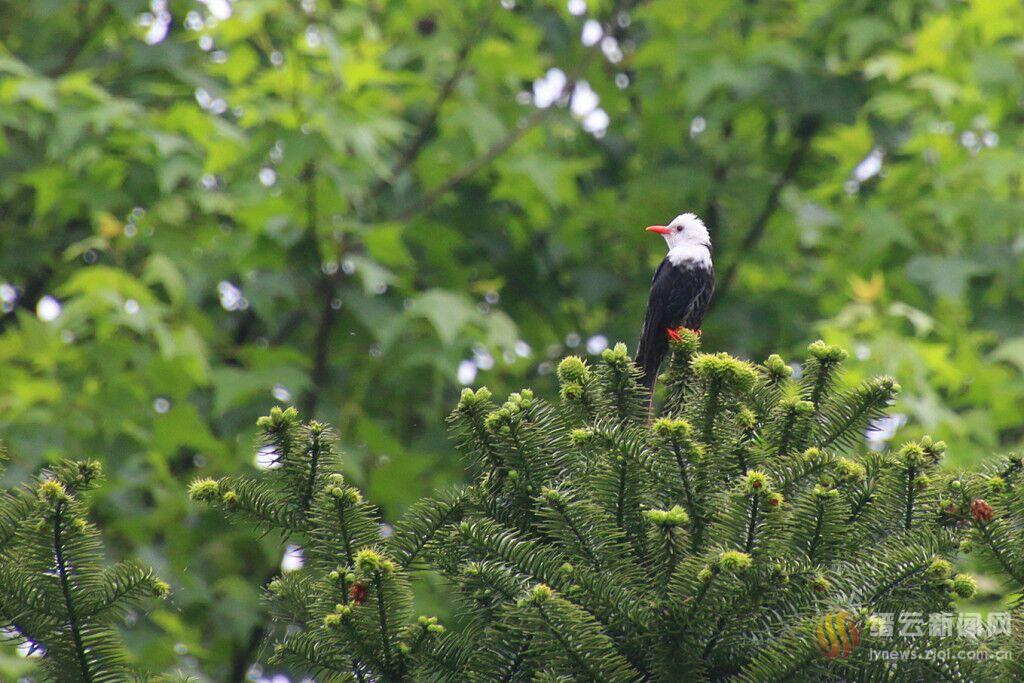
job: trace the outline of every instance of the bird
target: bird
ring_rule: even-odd
[[[670,338],[677,335],[675,330],[681,326],[700,333],[701,326],[715,287],[715,277],[712,259],[712,244],[708,230],[703,221],[694,213],[682,213],[666,225],[650,225],[645,231],[663,235],[669,250],[653,276],[635,361],[643,373],[643,385],[653,394],[661,363],[668,351]]]

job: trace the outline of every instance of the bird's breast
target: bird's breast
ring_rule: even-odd
[[[712,267],[712,261],[710,251],[702,245],[684,245],[673,248],[669,251],[667,257],[669,261],[674,267],[682,269],[691,269],[710,270]]]

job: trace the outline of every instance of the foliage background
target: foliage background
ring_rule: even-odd
[[[497,394],[529,384],[550,393],[552,361],[569,352],[594,353],[620,338],[634,343],[650,276],[664,248],[641,227],[695,209],[712,227],[720,287],[705,329],[705,346],[759,359],[776,350],[794,355],[818,335],[854,350],[852,381],[876,373],[896,374],[905,390],[895,410],[907,417],[871,435],[875,443],[928,432],[948,442],[951,461],[966,466],[1024,440],[1024,337],[1022,333],[1024,225],[1024,6],[1014,0],[750,3],[608,2],[235,0],[2,2],[0,11],[0,433],[12,454],[11,482],[63,456],[100,458],[109,477],[93,508],[114,556],[137,556],[173,585],[171,604],[126,624],[126,637],[145,668],[175,669],[211,680],[240,680],[258,656],[261,581],[281,563],[280,543],[242,528],[229,528],[185,501],[184,485],[195,476],[219,476],[253,468],[254,418],[278,401],[335,424],[351,475],[392,519],[414,498],[462,476],[442,424],[461,383],[488,384]],[[15,676],[27,663],[11,652],[0,659],[0,672]]]

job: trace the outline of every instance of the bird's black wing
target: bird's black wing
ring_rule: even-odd
[[[699,331],[704,317],[715,289],[715,277],[713,268],[701,271],[693,288],[694,292],[691,302],[684,312],[681,324],[691,330]]]
[[[656,345],[652,332],[665,316],[664,308],[667,302],[666,297],[660,294],[656,295],[656,291],[659,287],[659,283],[663,280],[661,276],[664,270],[673,268],[667,258],[662,260],[652,278],[648,301],[635,359],[637,364],[644,369],[647,363],[647,359],[652,356]]]
[[[635,360],[644,372],[644,383],[649,388],[653,387],[661,363],[668,350],[667,329],[685,325],[693,329],[698,329],[714,288],[713,272],[709,269],[681,266],[675,266],[666,258],[660,264],[652,280],[647,309]]]

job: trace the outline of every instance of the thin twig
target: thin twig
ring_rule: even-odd
[[[817,120],[807,121],[799,134],[799,143],[797,148],[790,156],[785,167],[770,189],[764,205],[740,244],[737,248],[733,257],[720,280],[712,305],[724,299],[725,293],[731,288],[745,255],[756,247],[764,236],[769,221],[779,206],[782,191],[796,176],[809,150],[819,124]]]
[[[428,114],[409,143],[387,175],[378,179],[368,191],[367,198],[372,200],[385,190],[421,153],[437,121],[442,107],[454,91],[455,87],[465,72],[470,53],[490,24],[494,13],[493,8],[479,24],[477,30],[460,46],[452,73],[442,85]],[[304,414],[312,416],[319,403],[319,397],[325,385],[326,375],[329,369],[329,344],[336,313],[333,302],[337,292],[337,277],[325,274],[318,279],[317,286],[321,309],[313,344],[313,362],[311,373],[313,384],[300,401],[300,408]],[[311,184],[307,191],[307,231],[310,237],[315,240],[316,204],[315,189]],[[308,179],[309,183],[315,183],[315,179]]]
[[[48,77],[56,78],[66,73],[74,66],[78,59],[92,41],[96,34],[113,12],[113,6],[105,3],[100,10],[81,32],[71,45],[61,62],[47,72]]]
[[[465,166],[415,202],[393,216],[392,220],[404,221],[429,210],[446,194],[489,165],[547,118],[558,108],[553,104],[546,108],[538,108],[480,156],[469,162]],[[583,71],[590,60],[589,57],[582,60],[572,77],[568,78],[558,100],[572,92],[579,74]]]
[[[404,221],[430,210],[449,192],[489,165],[531,131],[543,122],[557,109],[557,102],[572,93],[578,80],[586,70],[597,52],[597,48],[590,48],[567,78],[562,90],[550,107],[538,108],[480,156],[468,163],[438,186],[428,192],[417,201],[391,216],[391,220]],[[607,34],[612,31],[612,22],[625,3],[618,3],[611,13],[612,20],[605,27]]]
[[[309,389],[304,393],[299,405],[301,413],[312,418],[319,403],[319,398],[326,385],[329,368],[329,345],[336,313],[333,302],[337,292],[337,275],[325,273],[319,267],[319,255],[317,243],[318,201],[316,190],[317,172],[316,164],[311,162],[307,166],[302,178],[306,184],[306,232],[313,256],[313,263],[320,273],[317,279],[317,299],[322,304],[313,343],[313,361],[310,373],[312,383]]]
[[[491,9],[477,25],[471,36],[464,41],[458,50],[452,72],[441,86],[428,113],[419,126],[415,134],[386,176],[380,177],[368,190],[367,199],[372,200],[378,196],[397,179],[404,170],[417,159],[424,146],[429,139],[437,121],[442,107],[452,94],[458,82],[466,72],[469,55],[489,27],[499,3],[492,3]]]

